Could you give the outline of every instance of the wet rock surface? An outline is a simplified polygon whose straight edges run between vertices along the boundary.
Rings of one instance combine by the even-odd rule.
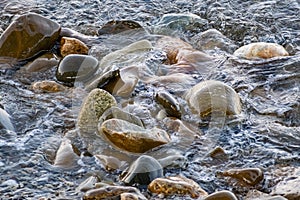
[[[220,191],[213,193],[209,195],[202,199],[207,200],[237,200],[237,197],[234,195],[235,194],[229,191]]]
[[[88,50],[89,50],[87,46],[81,41],[75,38],[66,37],[62,37],[60,41],[60,52],[61,56],[65,57],[66,56],[70,54],[88,54]]]
[[[60,30],[60,25],[53,21],[40,15],[29,13],[31,14],[26,14],[19,17],[9,26],[1,36],[0,41],[0,57],[14,58],[18,60],[22,60],[30,58],[36,55],[41,52],[50,50],[55,43],[59,36]]]

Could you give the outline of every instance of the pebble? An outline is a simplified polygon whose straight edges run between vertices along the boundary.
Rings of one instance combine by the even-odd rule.
[[[10,118],[11,118],[9,114],[3,109],[0,106],[0,128],[3,127],[8,130],[13,131],[14,131],[14,127],[12,123]]]
[[[72,54],[88,54],[89,49],[86,44],[85,44],[81,41],[75,38],[66,37],[62,37],[60,41],[60,52],[61,56],[65,57],[66,56]]]
[[[174,176],[176,177],[158,178],[156,179],[151,182],[148,186],[148,190],[153,193],[162,194],[168,196],[172,195],[181,196],[188,195],[192,197],[193,198],[197,198],[201,197],[202,198],[208,195],[197,183],[192,180],[182,176]]]
[[[175,154],[167,156],[163,158],[158,159],[158,161],[161,165],[162,166],[164,167],[162,168],[184,168],[187,164],[187,160],[185,156],[178,154],[175,153]]]
[[[111,156],[97,154],[95,155],[94,155],[97,160],[101,162],[102,165],[104,165],[105,169],[109,171],[113,171],[117,169],[120,169],[121,167],[121,166],[125,165],[126,162],[120,161],[118,158]]]
[[[51,49],[54,45],[58,38],[60,33],[60,25],[55,22],[40,15],[32,13],[21,15],[21,16],[14,20],[4,32],[1,36],[0,41],[0,57],[7,57],[14,58],[20,60],[28,59],[35,56],[43,51],[47,51]]]
[[[66,88],[62,85],[54,81],[44,80],[46,81],[39,81],[32,84],[32,89],[36,92],[40,92],[51,93],[60,92],[66,90]]]
[[[29,72],[43,72],[54,67],[58,65],[59,61],[51,54],[44,54],[44,55],[37,58],[33,61],[25,66],[24,66],[26,71]]]
[[[77,123],[77,127],[82,131],[93,131],[93,132],[97,130],[98,122],[99,119],[106,110],[111,107],[117,105],[117,103],[114,97],[106,91],[101,89],[96,88],[90,92],[84,101],[80,110]]]
[[[185,97],[189,105],[192,110],[200,115],[200,117],[204,117],[208,115],[215,116],[235,115],[239,114],[241,111],[241,104],[239,95],[234,91],[234,89],[227,85],[222,82],[213,80],[209,80],[207,81],[203,81],[192,87],[187,93]]]
[[[85,192],[87,191],[95,188],[95,185],[98,181],[99,183],[99,178],[95,176],[91,176],[89,177],[81,183],[80,184],[76,189],[76,191],[81,192],[79,191]]]
[[[246,200],[288,200],[284,197],[279,195],[272,195],[261,192],[257,190],[252,190],[247,193],[247,195],[243,198]]]
[[[238,57],[242,57],[248,59],[256,59],[260,58],[265,59],[276,57],[284,56],[288,56],[289,54],[285,49],[284,47],[280,45],[275,43],[258,42],[256,43],[252,43],[241,47],[234,52],[234,55]]]
[[[163,176],[163,168],[158,161],[154,158],[150,156],[144,155],[142,155],[136,160],[122,173],[121,177],[121,181],[128,185],[140,184],[141,185],[148,185],[152,181],[157,178],[159,178]]]
[[[137,29],[143,29],[143,27],[137,22],[130,20],[112,20],[103,25],[98,31],[98,35],[111,34],[115,34],[130,30]]]
[[[92,78],[95,72],[98,68],[98,60],[92,56],[75,54],[72,54],[65,57],[60,61],[56,72],[56,76],[57,80],[62,82],[72,84],[76,81],[81,82],[86,82]]]
[[[146,129],[142,127],[123,120],[117,119],[109,119],[102,123],[102,125],[98,127],[98,132],[100,135],[104,134],[113,145],[122,150],[137,153],[143,153],[158,146],[169,143],[170,139],[168,133],[163,130],[158,128]]]
[[[158,91],[156,94],[155,99],[165,110],[167,114],[167,116],[172,117],[181,118],[181,110],[180,106],[178,102],[169,92],[165,91]]]
[[[111,199],[115,198],[116,199],[120,199],[120,195],[124,193],[128,193],[135,194],[137,195],[139,200],[147,200],[146,197],[143,196],[138,189],[134,187],[124,186],[106,186],[99,188],[90,190],[85,193],[83,197],[83,200],[99,200],[103,199],[103,200],[107,199]],[[123,199],[124,197],[126,195],[123,195]]]
[[[205,200],[238,200],[236,196],[231,192],[229,191],[224,190],[222,191],[218,191],[213,193],[209,195],[202,199]]]
[[[250,186],[254,186],[260,183],[264,178],[264,174],[262,170],[258,168],[245,168],[243,169],[232,169],[222,172],[222,175],[231,177],[237,180],[241,185],[245,185],[245,186],[249,185]]]
[[[55,160],[54,162],[54,166],[67,169],[70,168],[75,167],[79,158],[79,157],[75,152],[70,140],[69,139],[65,139],[61,142],[60,146],[57,151]]]

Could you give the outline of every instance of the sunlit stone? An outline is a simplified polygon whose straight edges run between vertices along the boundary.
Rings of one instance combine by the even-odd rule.
[[[66,37],[62,37],[60,43],[60,54],[64,57],[70,54],[88,54],[88,50],[89,50],[87,46],[81,41],[75,38]]]
[[[231,192],[229,191],[224,190],[222,191],[218,191],[211,194],[204,198],[203,200],[238,200],[236,196]]]
[[[36,92],[42,92],[49,93],[60,92],[66,90],[66,88],[62,85],[54,81],[44,80],[46,81],[41,81],[33,83],[32,85],[32,89]]]
[[[253,59],[262,58],[266,59],[276,57],[282,56],[286,56],[290,55],[288,53],[283,46],[280,45],[275,43],[258,42],[256,43],[252,43],[241,47],[234,52],[234,55],[240,57],[242,57],[248,59]]]
[[[246,185],[254,186],[261,182],[263,180],[264,176],[263,172],[261,169],[257,168],[247,168],[243,169],[231,169],[221,173],[223,174],[221,175],[231,177],[239,181],[241,184]]]

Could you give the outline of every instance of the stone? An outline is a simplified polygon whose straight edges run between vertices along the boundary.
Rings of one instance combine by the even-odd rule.
[[[88,54],[89,49],[86,44],[85,44],[81,41],[75,38],[66,37],[62,37],[60,41],[60,52],[61,56],[65,57],[66,56],[72,54]]]
[[[202,199],[205,200],[238,200],[238,199],[233,193],[229,191],[224,190],[222,191],[218,191],[213,193],[209,195]]]
[[[146,198],[142,195],[138,189],[134,187],[124,186],[106,186],[99,188],[90,190],[85,193],[83,197],[83,200],[93,200],[98,199],[96,200],[104,199],[102,200],[109,199],[118,199],[122,198],[119,196],[124,193],[128,193],[135,194],[139,197],[139,200],[146,200]],[[123,197],[124,199],[124,194]]]
[[[156,179],[151,182],[148,186],[148,190],[153,193],[162,194],[168,196],[174,195],[179,196],[189,195],[193,198],[202,198],[208,195],[197,183],[192,180],[185,177],[179,176],[174,176],[176,177],[158,178]]]
[[[262,170],[258,168],[246,168],[242,169],[232,169],[222,172],[223,177],[224,176],[227,176],[235,179],[242,185],[248,186],[246,185],[253,186],[254,186],[260,183],[264,178],[264,174]]]
[[[143,27],[137,22],[130,20],[112,20],[103,25],[98,31],[98,35],[111,34],[115,34],[130,30],[137,29],[143,29]]]
[[[121,150],[137,153],[143,153],[158,146],[166,144],[170,142],[170,138],[168,133],[163,130],[158,128],[146,129],[142,127],[123,120],[117,119],[109,119],[102,123],[98,128],[98,133],[104,137],[106,137],[111,144]]]
[[[178,102],[169,92],[165,91],[158,91],[156,94],[155,99],[165,110],[167,114],[167,116],[172,117],[181,118],[181,110],[180,106]]]
[[[273,196],[269,194],[264,193],[257,190],[252,190],[247,193],[247,195],[243,198],[246,200],[288,200],[284,197],[279,195],[275,195]]]
[[[241,47],[234,52],[234,56],[241,57],[248,59],[260,59],[258,58],[266,59],[276,57],[284,56],[288,56],[289,54],[285,49],[284,47],[280,45],[275,43],[258,42],[256,43],[252,43]]]
[[[272,190],[271,195],[280,195],[290,200],[296,200],[300,199],[300,186],[299,188],[300,182],[300,168],[297,168],[293,174],[289,175],[283,180],[278,183]]]
[[[105,121],[109,119],[114,119],[112,118],[124,120],[137,125],[141,127],[144,127],[143,123],[139,118],[132,114],[121,109],[117,107],[113,106],[105,111],[99,119],[99,125],[100,125]]]
[[[37,58],[33,61],[25,66],[24,67],[27,72],[43,72],[52,68],[58,65],[59,61],[51,54],[45,54],[42,56]]]
[[[216,48],[218,48],[229,53],[233,53],[237,48],[237,46],[233,43],[235,42],[231,40],[225,36],[219,31],[215,29],[211,29],[207,30],[198,34],[191,39],[193,44],[195,44],[196,48],[195,46],[196,49],[204,51],[205,50],[212,50]]]
[[[66,88],[62,85],[54,81],[44,80],[46,81],[41,81],[33,83],[32,85],[32,89],[36,92],[40,92],[51,93],[60,92],[66,90]]]
[[[99,182],[99,178],[96,176],[91,176],[89,177],[81,183],[80,184],[76,189],[76,191],[81,192],[79,191],[84,192],[85,192],[91,189],[94,189],[96,184],[97,183]]]
[[[32,13],[28,13],[20,16],[16,20],[12,22],[9,26],[3,33],[0,38],[0,57],[14,58],[18,60],[23,60],[31,58],[35,56],[44,51],[48,51],[52,48],[59,37],[60,31],[60,25],[55,22],[40,15]]]
[[[0,130],[1,128],[2,127],[8,130],[13,131],[14,131],[14,127],[10,119],[11,118],[9,114],[2,108],[0,106]]]
[[[164,167],[162,168],[184,168],[187,164],[187,160],[185,156],[178,154],[175,153],[175,154],[167,156],[163,158],[158,159],[158,161],[161,165],[162,166]]]
[[[241,111],[241,104],[239,95],[235,91],[234,89],[227,85],[222,82],[213,80],[209,80],[207,81],[203,81],[192,87],[186,94],[185,98],[193,112],[198,113],[201,117],[205,117],[209,115],[214,116],[219,116],[221,117],[227,115],[238,115]]]
[[[80,110],[77,123],[77,126],[80,130],[84,131],[95,131],[97,130],[98,122],[99,119],[106,110],[111,107],[117,105],[117,103],[114,97],[106,91],[101,89],[96,88],[90,92],[84,101]]]
[[[54,161],[54,166],[61,168],[65,168],[66,169],[75,167],[77,165],[77,161],[79,158],[79,156],[75,153],[72,145],[70,140],[69,139],[65,139],[61,142],[60,146],[57,151],[55,160]]]
[[[117,169],[120,169],[121,167],[121,166],[125,165],[126,162],[120,161],[118,158],[111,156],[97,154],[95,155],[94,155],[97,160],[101,162],[102,165],[104,165],[105,169],[109,171],[113,171]]]
[[[129,166],[129,168],[124,171],[121,176],[121,181],[128,185],[138,184],[143,185],[148,185],[152,181],[157,178],[159,178],[163,176],[163,169],[159,162],[154,158],[150,156],[144,155],[142,155]]]
[[[66,83],[74,84],[74,82],[86,82],[91,79],[98,68],[98,60],[92,56],[75,54],[70,54],[72,55],[68,55],[61,60],[59,64],[56,72],[56,76],[57,80]]]

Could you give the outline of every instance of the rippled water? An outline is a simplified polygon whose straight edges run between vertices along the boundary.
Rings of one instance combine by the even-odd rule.
[[[192,115],[183,118],[205,135],[195,140],[191,146],[185,147],[180,151],[188,158],[188,167],[184,169],[171,169],[166,171],[166,175],[174,175],[180,173],[194,180],[210,193],[224,189],[232,190],[241,198],[251,189],[228,183],[225,179],[216,175],[218,171],[234,168],[261,167],[265,174],[265,181],[256,188],[267,193],[278,180],[274,171],[286,166],[299,167],[300,148],[300,5],[298,0],[282,1],[212,1],[208,0],[202,1],[191,0],[187,1],[155,1],[140,0],[122,1],[100,0],[78,1],[73,0],[65,1],[54,0],[48,1],[14,1],[2,0],[0,6],[0,34],[18,15],[28,12],[39,13],[59,23],[63,27],[67,27],[87,35],[95,36],[99,28],[108,21],[114,19],[130,19],[138,22],[152,34],[156,33],[156,25],[165,13],[192,13],[201,17],[203,22],[187,30],[175,28],[164,34],[180,36],[197,48],[219,58],[209,71],[204,73],[193,72],[194,81],[191,85],[202,80],[213,79],[222,81],[233,87],[241,97],[244,108],[240,117],[226,120],[226,125],[220,129],[212,129]],[[103,179],[118,182],[118,172],[109,174],[91,157],[82,155],[78,166],[70,170],[63,170],[53,167],[51,161],[63,136],[75,127],[76,113],[72,100],[76,99],[71,89],[63,93],[45,94],[34,93],[30,87],[30,83],[46,79],[50,80],[54,79],[55,67],[41,73],[24,73],[21,65],[0,68],[0,89],[1,103],[11,116],[16,132],[0,129],[0,195],[4,199],[36,199],[43,197],[54,199],[80,199],[83,194],[76,191],[76,187],[89,175],[96,174]],[[197,34],[214,27],[224,34],[231,43],[232,47],[238,47],[256,41],[276,42],[284,46],[291,56],[285,58],[254,61],[248,61],[232,57],[230,48],[227,52],[219,49],[206,50],[197,44]],[[165,87],[174,93],[183,105],[187,104],[180,97],[182,89],[164,86],[159,80],[157,84],[149,85],[141,83],[136,87],[134,100],[149,110],[153,110],[152,96],[156,90]],[[103,42],[107,48],[106,53],[122,48],[124,40],[113,37],[87,40],[90,46]],[[213,160],[206,155],[217,146],[224,148],[229,158],[227,162]],[[154,65],[162,60],[158,52],[152,52],[145,62]],[[74,141],[81,152],[87,152],[79,138]],[[153,119],[156,125],[164,127],[163,123]],[[153,153],[154,158],[162,155]],[[137,38],[131,37],[128,41],[133,41]],[[119,102],[127,102],[123,97]]]

